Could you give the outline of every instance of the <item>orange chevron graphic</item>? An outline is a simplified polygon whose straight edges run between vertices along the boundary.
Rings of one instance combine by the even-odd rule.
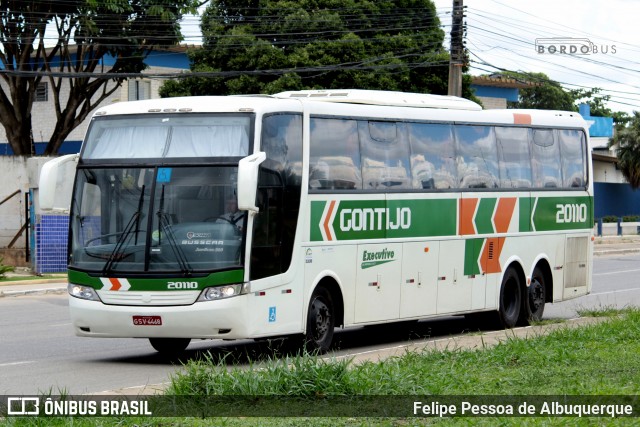
[[[132,287],[126,278],[99,278],[103,286],[101,290],[110,291],[127,291]]]
[[[111,289],[112,291],[116,291],[120,290],[121,286],[122,286],[118,279],[114,278],[109,278],[109,280],[112,286]]]
[[[459,209],[460,213],[459,220],[459,235],[472,235],[476,234],[474,223],[474,216],[479,199],[477,198],[461,198],[459,202]]]
[[[497,207],[493,218],[495,226],[495,231],[498,233],[507,233],[513,214],[517,200],[514,196],[513,198],[500,198],[498,201]]]
[[[505,239],[504,237],[500,237],[496,238],[490,238],[486,239],[480,258],[480,261],[482,269],[485,273],[497,273],[502,271],[499,260]]]
[[[327,238],[329,241],[333,240],[333,237],[331,233],[330,222],[335,205],[336,201],[334,200],[330,202],[330,203],[328,211],[323,224],[323,227],[325,231]]]

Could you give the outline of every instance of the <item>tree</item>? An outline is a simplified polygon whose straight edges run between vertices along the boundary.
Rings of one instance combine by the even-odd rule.
[[[184,13],[196,13],[197,0],[67,0],[63,1],[41,0],[0,0],[0,99],[0,123],[4,126],[8,141],[15,154],[33,154],[32,125],[32,107],[36,89],[41,82],[48,81],[53,93],[56,124],[44,154],[55,154],[69,133],[81,123],[91,111],[118,88],[126,77],[124,73],[140,73],[145,67],[143,60],[154,48],[172,46],[181,40],[179,21]],[[114,64],[108,68],[103,65],[105,59],[110,59]],[[62,92],[63,84],[68,86],[68,95]]]
[[[618,159],[618,166],[625,177],[633,188],[636,189],[640,187],[640,112],[634,111],[632,116],[626,127],[617,129],[615,135],[609,140],[609,147],[617,146],[616,151]]]
[[[190,52],[193,72],[206,74],[178,81],[166,81],[161,89],[161,96],[272,93],[287,90],[346,88],[377,89],[447,94],[449,54],[443,48],[444,35],[433,3],[429,0],[383,0],[379,1],[359,0],[213,0],[204,13],[201,26],[204,39],[203,47]],[[467,78],[465,95],[471,96]]]
[[[577,111],[576,100],[575,94],[570,91],[565,90],[559,83],[549,78],[546,74],[542,73],[504,72],[500,74],[517,80],[529,82],[535,85],[531,87],[525,88],[519,90],[519,100],[516,102],[509,102],[509,108],[525,108],[554,110],[573,111]]]

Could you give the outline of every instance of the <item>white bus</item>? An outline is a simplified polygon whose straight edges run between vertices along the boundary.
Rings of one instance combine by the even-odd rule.
[[[184,351],[191,339],[233,339],[302,336],[309,350],[329,350],[335,327],[348,327],[462,314],[491,319],[505,328],[541,319],[545,304],[585,295],[591,290],[593,206],[592,174],[587,124],[576,112],[522,110],[484,110],[469,100],[441,96],[360,90],[294,91],[266,96],[188,97],[120,103],[104,107],[94,113],[80,155],[50,161],[41,173],[41,208],[51,207],[57,168],[68,160],[78,161],[70,212],[68,286],[73,327],[78,336],[147,338],[160,353]]]

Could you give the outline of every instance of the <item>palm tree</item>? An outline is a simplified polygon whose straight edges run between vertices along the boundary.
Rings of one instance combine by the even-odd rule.
[[[610,139],[609,144],[610,147],[617,145],[616,151],[618,159],[618,164],[619,168],[634,190],[640,187],[640,112],[634,110],[633,116],[626,127],[616,130],[616,134]]]

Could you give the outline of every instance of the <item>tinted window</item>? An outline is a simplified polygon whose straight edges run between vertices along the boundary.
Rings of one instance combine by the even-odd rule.
[[[532,152],[532,165],[533,171],[534,187],[541,188],[559,188],[562,184],[562,177],[560,163],[560,154],[559,145],[556,141],[552,130],[547,130],[535,129],[531,131],[533,135]]]
[[[267,158],[260,167],[257,201],[260,210],[255,216],[254,222],[250,277],[256,279],[286,271],[290,265],[298,216],[301,190],[302,156],[302,116],[298,114],[275,114],[264,117],[262,125],[261,150],[267,154]]]
[[[496,127],[495,130],[498,153],[500,176],[500,186],[503,188],[528,188],[532,186],[531,160],[529,149],[530,129],[526,128],[504,127]]]
[[[584,145],[585,147],[584,135],[581,131],[575,130],[558,130],[562,160],[563,186],[573,188],[586,186],[586,166]]]
[[[329,119],[313,118],[311,122],[310,149],[310,172],[309,188],[314,189],[330,189],[351,190],[362,189],[360,149],[357,127],[357,122],[353,120]]]
[[[407,189],[411,188],[409,161],[409,146],[406,136],[405,125],[392,122],[359,121],[358,125],[362,147],[362,167],[363,189],[368,190],[401,189]]]
[[[459,185],[460,188],[494,188],[498,187],[499,177],[495,136],[493,127],[483,126],[454,126],[454,130],[457,146],[457,169]]]
[[[450,189],[456,187],[455,147],[451,125],[429,124],[414,124],[408,124],[411,153],[410,158],[412,174],[412,186],[416,189]]]

